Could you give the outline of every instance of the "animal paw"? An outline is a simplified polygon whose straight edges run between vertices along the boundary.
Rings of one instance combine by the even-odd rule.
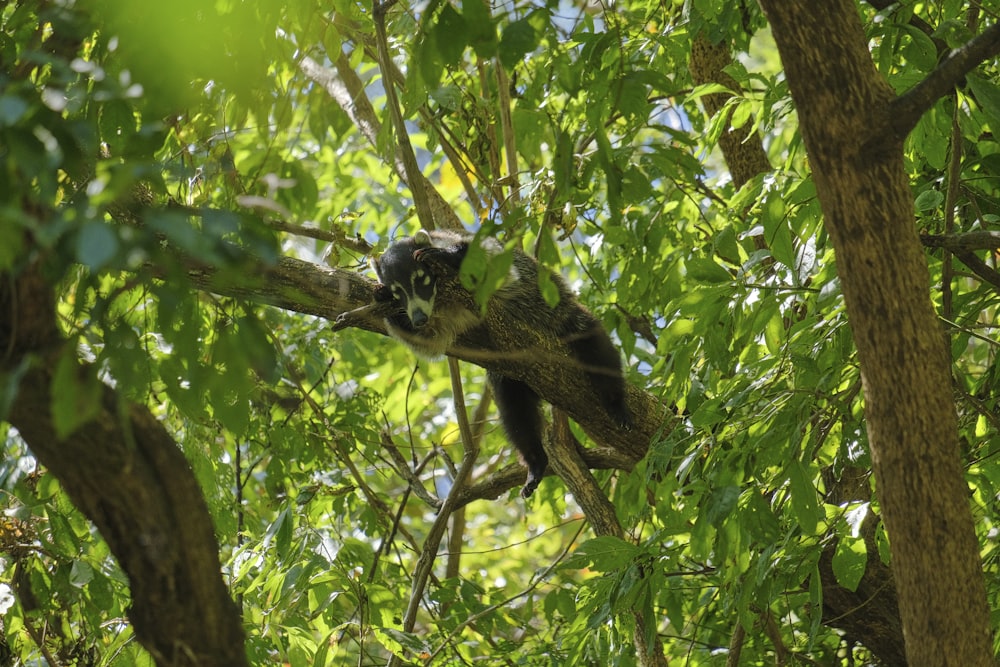
[[[630,431],[636,426],[630,412],[623,402],[621,404],[608,407],[608,413],[611,418],[618,427],[625,431]]]
[[[544,453],[540,457],[541,460],[535,460],[529,467],[527,477],[524,485],[521,490],[520,495],[524,498],[529,498],[537,488],[544,477],[547,469],[548,460]]]

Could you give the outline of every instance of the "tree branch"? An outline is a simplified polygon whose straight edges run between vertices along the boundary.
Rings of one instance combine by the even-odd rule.
[[[923,245],[927,247],[943,248],[953,252],[983,250],[983,249],[994,250],[1000,249],[1000,232],[992,231],[976,231],[955,234],[933,235],[925,234],[920,237]]]
[[[364,84],[351,66],[346,55],[338,53],[332,69],[324,67],[308,56],[301,58],[299,69],[310,79],[321,85],[348,116],[375,151],[380,154],[378,136],[381,130],[381,124],[364,90]],[[396,174],[414,191],[421,188],[426,193],[433,218],[440,227],[455,229],[463,228],[453,209],[428,180],[418,168],[412,176],[405,167],[402,151],[397,148],[391,161]]]
[[[1000,289],[1000,273],[990,266],[976,255],[974,251],[983,249],[996,250],[1000,247],[1000,232],[986,231],[977,231],[965,233],[938,235],[921,235],[921,241],[924,246],[942,248],[950,252],[977,276],[986,282]]]
[[[916,125],[921,116],[941,97],[949,93],[962,79],[965,75],[987,59],[1000,53],[1000,22],[993,25],[961,47],[951,52],[926,78],[891,102],[887,117],[890,119],[893,136],[899,140],[904,139]]]
[[[399,101],[391,75],[392,69],[386,26],[388,8],[395,3],[373,0],[373,16],[375,28],[379,68],[381,72],[388,110],[396,137],[397,154],[401,157],[406,180],[410,185],[410,189],[417,215],[422,227],[426,229],[435,229],[436,223],[428,199],[426,183],[416,159],[408,134]]]

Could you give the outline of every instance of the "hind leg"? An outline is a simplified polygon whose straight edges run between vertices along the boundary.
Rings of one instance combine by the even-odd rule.
[[[528,469],[527,481],[521,491],[522,497],[527,498],[532,494],[545,474],[548,459],[543,447],[541,438],[542,422],[539,406],[540,400],[537,394],[526,384],[491,371],[488,376],[503,426],[509,440],[517,450]]]

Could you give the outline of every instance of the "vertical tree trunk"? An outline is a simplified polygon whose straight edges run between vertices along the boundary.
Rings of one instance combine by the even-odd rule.
[[[101,396],[96,416],[63,438],[54,426],[51,408],[54,369],[60,349],[66,345],[57,328],[55,297],[39,266],[29,266],[17,276],[0,272],[0,346],[8,355],[0,359],[0,371],[22,373],[8,417],[39,461],[53,473],[75,505],[95,524],[130,581],[131,603],[128,614],[136,636],[160,667],[240,667],[248,664],[241,616],[223,582],[214,529],[202,492],[183,454],[157,419],[143,406],[129,404],[108,387],[99,384]],[[95,373],[93,368],[79,367],[80,374]]]
[[[879,498],[892,549],[892,567],[897,583],[908,661],[912,665],[993,665],[984,581],[960,457],[947,347],[929,297],[929,275],[914,223],[912,197],[904,170],[901,140],[895,134],[889,106],[895,95],[871,63],[856,5],[849,0],[761,0],[771,25],[798,113],[828,231],[835,247],[839,274],[862,370],[871,453]]]

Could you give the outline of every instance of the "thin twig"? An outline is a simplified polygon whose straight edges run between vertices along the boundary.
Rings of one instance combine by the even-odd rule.
[[[495,64],[498,92],[498,103],[501,122],[501,129],[504,148],[505,166],[505,182],[509,188],[509,199],[515,207],[519,205],[521,201],[517,162],[516,139],[513,128],[511,112],[510,80],[502,64],[497,60]]]
[[[487,607],[459,623],[445,638],[439,647],[432,652],[425,664],[431,664],[437,656],[460,632],[480,619],[485,617],[523,597],[530,595],[542,582],[546,580],[553,570],[560,565],[572,548],[577,544],[579,537],[587,525],[581,522],[576,534],[570,539],[566,541],[566,546],[558,557],[547,567],[536,575],[525,589],[501,601]]]
[[[452,511],[456,507],[459,494],[469,476],[478,456],[478,444],[473,437],[466,410],[458,360],[449,357],[448,361],[452,384],[454,402],[464,449],[463,460],[447,496],[428,534],[416,564],[410,598],[403,621],[403,632],[412,632],[428,578],[434,563]],[[389,667],[399,667],[401,660],[395,652],[387,663]]]
[[[945,204],[945,220],[944,231],[946,235],[954,234],[955,222],[955,210],[959,194],[961,175],[962,141],[961,129],[959,123],[959,105],[956,98],[953,111],[951,141],[951,151],[948,175]],[[952,282],[954,271],[952,253],[945,248],[942,261],[942,315],[947,319],[953,319],[953,299]]]

